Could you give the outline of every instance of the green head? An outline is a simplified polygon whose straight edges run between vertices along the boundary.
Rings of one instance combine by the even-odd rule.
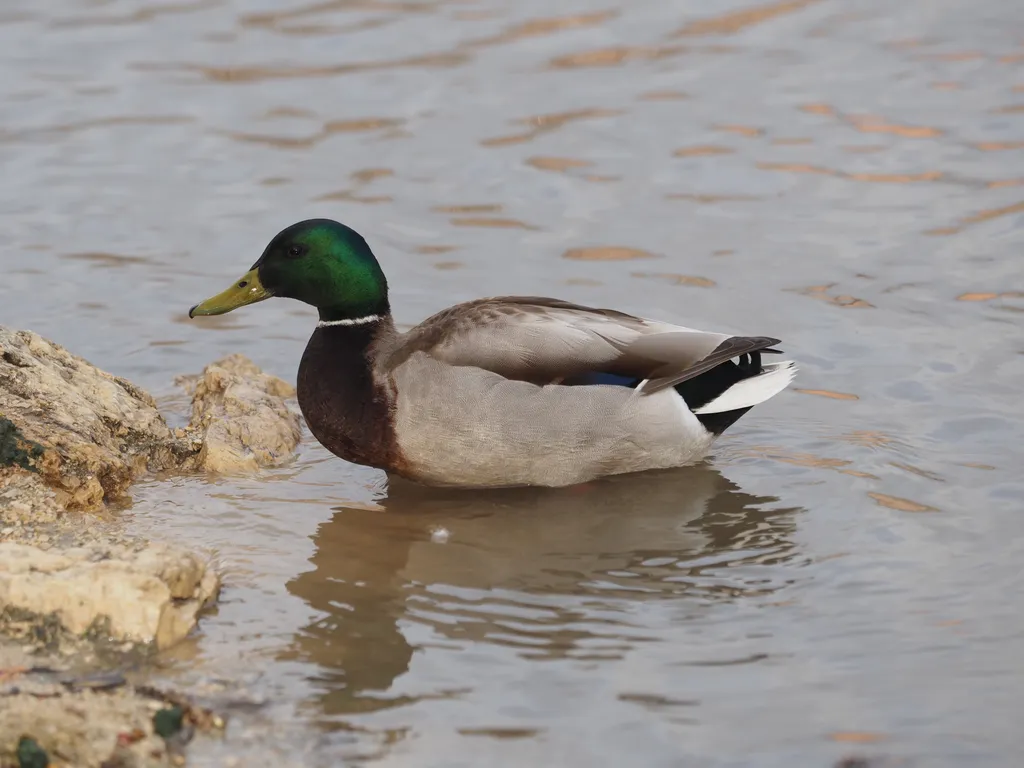
[[[321,320],[339,320],[386,314],[389,310],[386,279],[375,257],[362,236],[343,224],[327,219],[310,219],[290,226],[274,237],[253,267],[227,290],[191,308],[188,316],[223,314],[237,308],[275,296],[299,300],[318,308]]]

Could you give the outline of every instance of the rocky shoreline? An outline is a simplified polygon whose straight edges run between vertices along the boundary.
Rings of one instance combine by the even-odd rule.
[[[129,500],[130,484],[143,477],[202,472],[221,473],[249,472],[289,460],[301,437],[301,418],[288,401],[295,396],[291,385],[265,373],[239,354],[208,365],[200,375],[181,379],[192,395],[191,421],[186,429],[170,430],[152,397],[127,380],[108,374],[37,334],[0,327],[0,765],[155,766],[184,764],[183,747],[191,733],[224,726],[220,717],[192,705],[187,695],[136,687],[111,670],[176,643],[195,629],[204,608],[216,602],[222,580],[213,554],[126,536],[116,522],[116,508]]]

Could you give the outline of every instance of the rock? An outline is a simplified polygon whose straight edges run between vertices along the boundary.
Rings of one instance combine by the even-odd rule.
[[[119,685],[98,689],[74,684],[77,675],[63,673],[53,665],[55,660],[28,656],[19,648],[0,644],[0,766],[24,764],[24,757],[47,755],[52,766],[102,766],[113,757],[122,758],[122,765],[145,766],[168,766],[166,746],[149,725],[153,712],[163,706],[161,701],[139,695],[123,681]],[[122,738],[131,733],[131,739]]]
[[[293,455],[301,436],[301,417],[286,404],[296,394],[290,384],[264,373],[243,355],[232,355],[207,366],[201,375],[188,381],[193,397],[189,428],[171,431],[149,395],[125,379],[111,375],[32,332],[0,328],[0,472],[0,492],[9,503],[15,490],[27,493],[15,515],[28,515],[32,509],[45,517],[53,513],[54,506],[41,498],[39,487],[23,478],[9,480],[11,471],[33,470],[53,491],[57,509],[91,509],[125,496],[128,486],[146,471],[189,471],[199,468],[218,473],[248,471],[281,464]]]
[[[138,661],[150,647],[163,648],[182,639],[195,627],[199,610],[216,598],[221,583],[208,558],[167,544],[149,544],[129,538],[116,520],[64,512],[102,507],[125,496],[129,485],[145,472],[244,471],[282,463],[292,456],[300,438],[300,416],[287,405],[295,390],[237,354],[212,364],[193,380],[192,424],[171,432],[151,397],[126,380],[107,374],[38,335],[0,327],[0,635],[22,639],[23,648],[0,641],[0,766],[18,758],[18,744],[33,760],[47,754],[53,765],[141,767],[180,764],[182,747],[192,732],[224,727],[220,718],[191,706],[185,697],[132,688],[121,675],[101,671],[76,678],[74,684],[55,678],[40,662],[46,652],[93,665],[126,653]],[[154,733],[153,715],[161,710],[185,713],[186,726],[166,741]]]
[[[63,510],[57,499],[56,493],[44,483],[38,475],[23,469],[11,467],[0,469],[0,522],[3,526],[45,523],[52,523],[56,521]]]
[[[217,596],[220,584],[217,574],[204,559],[166,544],[150,544],[136,550],[124,546],[96,544],[54,552],[15,542],[0,543],[0,611],[16,618],[27,616],[50,617],[71,634],[79,635],[102,628],[103,633],[114,639],[165,647],[181,639],[194,627],[198,611]]]
[[[173,435],[148,394],[126,380],[106,373],[32,332],[0,328],[0,465],[34,469],[57,493],[57,503],[66,508],[93,508],[124,495],[129,484],[143,471],[186,467],[199,448]]]
[[[88,509],[124,497],[131,482],[146,471],[183,472],[201,468],[213,472],[246,471],[281,463],[292,456],[301,436],[300,417],[285,402],[295,394],[290,384],[266,374],[245,357],[236,354],[209,365],[192,383],[192,421],[188,428],[171,432],[150,396],[126,380],[110,375],[33,333],[0,328],[0,629],[24,635],[39,643],[58,643],[60,635],[105,634],[115,639],[166,647],[192,631],[198,611],[218,594],[219,580],[205,558],[169,546],[117,543],[90,518],[65,519],[64,509]]]
[[[0,702],[2,721],[0,725],[0,756],[11,750],[11,741],[23,738],[14,734],[28,734],[44,751],[59,759],[53,764],[90,768],[111,764],[130,765],[138,768],[170,765],[165,742],[152,731],[150,720],[154,702],[127,693],[118,695],[91,691],[71,692],[61,691],[44,697],[17,695]],[[120,758],[121,763],[107,763],[113,759]]]
[[[210,472],[225,473],[256,470],[260,467],[276,466],[292,457],[301,437],[301,417],[287,406],[286,400],[295,396],[294,388],[282,380],[264,373],[246,357],[236,354],[208,365],[198,379],[186,382],[193,392],[192,414],[189,430],[201,434],[202,446],[199,456],[199,465]]]
[[[223,731],[226,722],[222,716],[196,703],[191,697],[174,691],[132,684],[121,675],[63,667],[67,663],[50,656],[28,653],[16,646],[0,642],[0,766],[15,765],[19,752],[38,754],[35,748],[49,754],[52,766],[84,768],[152,768],[185,764],[181,751],[190,735]],[[180,714],[179,731],[168,740],[155,727],[155,715],[172,709]],[[34,743],[28,746],[24,741],[27,737]]]

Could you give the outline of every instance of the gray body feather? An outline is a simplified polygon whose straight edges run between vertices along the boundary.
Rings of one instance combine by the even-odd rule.
[[[705,456],[714,438],[672,387],[741,354],[770,347],[776,339],[704,332],[608,310],[588,308],[550,299],[530,297],[500,297],[461,304],[437,314],[404,335],[382,327],[373,361],[377,379],[387,380],[397,444],[407,465],[403,473],[428,484],[469,486],[570,485],[601,476],[692,464]],[[609,385],[566,386],[561,383],[595,370],[644,380],[638,389]]]

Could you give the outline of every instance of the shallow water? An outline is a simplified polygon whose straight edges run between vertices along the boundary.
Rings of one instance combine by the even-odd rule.
[[[453,302],[495,293],[548,294],[716,330],[777,336],[802,369],[794,389],[749,413],[725,435],[708,466],[566,490],[450,494],[386,485],[380,473],[340,462],[307,437],[295,463],[251,479],[186,478],[142,484],[126,517],[132,531],[216,548],[228,574],[222,603],[192,640],[162,657],[158,676],[237,702],[225,741],[196,744],[193,765],[326,765],[360,761],[387,766],[568,765],[826,766],[855,753],[913,766],[1015,765],[1024,749],[1016,714],[1024,705],[1020,560],[1024,553],[1020,382],[1024,373],[1024,5],[996,0],[862,0],[562,2],[338,0],[334,2],[7,2],[0,13],[1,323],[37,331],[159,395],[171,420],[183,420],[186,402],[172,378],[236,350],[291,381],[314,315],[306,306],[279,300],[206,321],[187,321],[186,309],[244,272],[278,229],[300,218],[330,215],[365,233],[388,272],[398,321],[408,325]]]

